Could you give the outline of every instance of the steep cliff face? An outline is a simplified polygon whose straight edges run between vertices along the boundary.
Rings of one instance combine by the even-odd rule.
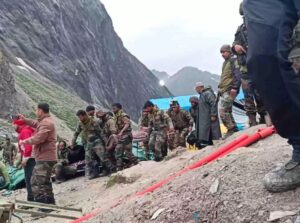
[[[20,111],[20,110],[25,108],[24,106],[26,103],[23,96],[17,92],[15,85],[15,81],[13,75],[10,65],[9,60],[5,54],[0,50],[0,118],[8,118],[10,115],[15,114]]]
[[[21,58],[38,72],[55,83],[77,95],[87,102],[109,107],[114,102],[121,102],[129,114],[136,118],[140,108],[146,99],[164,96],[169,96],[167,91],[159,86],[157,78],[140,62],[125,49],[121,40],[115,32],[113,28],[112,22],[103,5],[99,0],[2,0],[0,10],[0,43],[10,50],[14,56]]]

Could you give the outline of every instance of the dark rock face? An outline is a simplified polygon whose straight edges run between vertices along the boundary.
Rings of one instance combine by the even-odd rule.
[[[150,98],[169,96],[168,92],[158,85],[158,81],[149,70],[125,49],[121,40],[114,31],[112,22],[104,7],[99,0],[2,0],[0,10],[0,43],[6,47],[17,57],[21,58],[40,73],[57,84],[79,95],[83,100],[109,108],[113,102],[121,102],[129,114],[136,118],[144,101]]]
[[[9,61],[6,55],[0,50],[0,118],[9,118],[10,115],[15,114],[19,112],[21,107],[23,108],[23,104],[25,104],[25,101],[19,93],[17,93],[15,86],[15,81],[10,66]]]

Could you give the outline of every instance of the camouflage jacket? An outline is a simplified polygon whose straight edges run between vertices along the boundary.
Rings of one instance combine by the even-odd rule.
[[[81,122],[77,125],[72,142],[74,145],[75,143],[77,138],[81,133],[82,140],[83,142],[88,143],[92,143],[98,140],[102,141],[103,140],[101,136],[102,136],[102,132],[99,123],[94,119],[89,117],[85,123]]]
[[[153,112],[149,114],[149,128],[150,126],[151,130],[160,131],[164,131],[171,128],[174,128],[173,125],[172,121],[170,117],[163,111],[158,109]]]
[[[149,127],[149,114],[146,114],[142,112],[141,116],[138,123],[139,128],[144,127]]]
[[[180,109],[179,112],[170,111],[170,117],[173,123],[175,130],[181,130],[185,128],[193,127],[193,120],[189,112],[186,111],[182,109]]]
[[[16,158],[18,150],[16,146],[13,144],[12,143],[8,144],[4,143],[6,144],[2,144],[1,147],[3,150],[3,162],[7,165],[13,166],[14,162],[15,157]]]
[[[116,124],[113,118],[114,117],[112,117],[108,115],[106,115],[103,120],[103,133],[106,139],[107,137],[107,139],[113,134],[117,134],[117,129]]]
[[[122,111],[124,110],[120,110],[115,116],[114,119],[116,124],[117,132],[118,133],[120,133],[127,123],[128,125],[129,123],[129,128],[127,130],[123,132],[124,135],[128,135],[131,134],[132,131],[130,118],[127,114]]]
[[[223,62],[222,71],[220,83],[218,87],[219,87],[219,92],[222,94],[231,90],[232,89],[238,90],[240,89],[241,81],[240,72],[238,64],[236,58],[231,57]]]
[[[243,54],[238,54],[235,50],[235,45],[241,45],[247,52],[248,47],[247,32],[247,30],[245,25],[243,22],[243,24],[239,26],[235,34],[235,38],[233,43],[232,46],[232,51],[237,57],[238,64],[240,68],[240,71],[243,75],[243,73],[247,73],[246,59],[247,55],[245,53]]]

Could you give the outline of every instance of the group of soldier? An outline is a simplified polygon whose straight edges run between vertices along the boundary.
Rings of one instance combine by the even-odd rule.
[[[68,164],[68,152],[75,147],[79,135],[85,151],[85,174],[89,179],[93,179],[99,176],[107,176],[112,172],[119,171],[127,167],[129,167],[138,163],[137,159],[132,152],[132,139],[133,141],[131,122],[130,118],[123,110],[121,104],[116,103],[112,105],[112,112],[106,112],[101,110],[97,111],[94,106],[90,105],[84,110],[77,111],[76,115],[79,119],[79,123],[75,131],[73,139],[71,141],[70,149],[68,149],[66,144],[63,140],[59,143],[58,154],[58,163],[55,168],[56,180],[58,182],[64,181],[66,175],[70,175],[74,174],[74,170]],[[101,166],[101,171],[99,170],[99,166]]]

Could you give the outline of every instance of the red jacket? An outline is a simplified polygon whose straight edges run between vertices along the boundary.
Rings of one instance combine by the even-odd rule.
[[[33,136],[35,131],[33,128],[27,125],[25,125],[25,123],[20,120],[17,120],[16,122],[15,120],[13,124],[18,126],[16,130],[19,133],[18,138],[18,142],[20,142],[22,140],[28,139],[29,138]],[[20,144],[18,143],[19,144],[19,150],[22,157],[23,158],[28,158],[32,157],[32,145],[26,144],[25,143],[24,148],[21,148]]]

